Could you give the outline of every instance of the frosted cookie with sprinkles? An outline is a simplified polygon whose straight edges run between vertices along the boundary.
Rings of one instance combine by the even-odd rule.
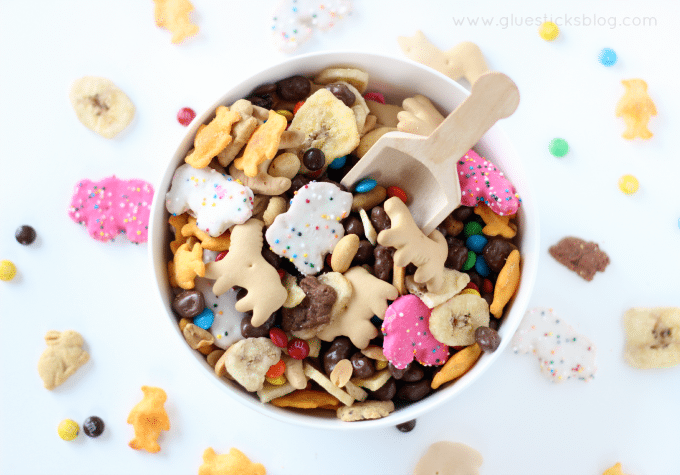
[[[501,216],[514,215],[519,208],[521,200],[514,186],[495,165],[472,150],[469,150],[457,163],[461,193],[461,205],[474,207],[481,201],[497,214]]]

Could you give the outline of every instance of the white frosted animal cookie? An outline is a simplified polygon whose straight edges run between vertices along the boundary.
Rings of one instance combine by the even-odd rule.
[[[534,308],[526,312],[518,330],[514,336],[511,344],[515,353],[533,353],[538,359],[542,373],[554,382],[559,382],[573,378],[586,381],[593,379],[596,371],[595,358],[595,347],[591,340],[584,336],[577,333],[549,308]]]
[[[334,184],[326,182],[312,182],[299,189],[291,201],[288,211],[277,216],[266,232],[265,237],[271,248],[276,254],[291,261],[301,273],[308,275],[315,274],[322,270],[324,256],[333,250],[338,241],[344,236],[344,229],[340,221],[349,215],[353,198],[352,194],[344,191]]]
[[[236,291],[232,289],[218,296],[215,295],[212,289],[214,282],[208,279],[197,277],[195,280],[195,289],[199,291],[203,294],[206,308],[212,311],[214,316],[214,320],[209,330],[214,338],[214,343],[218,348],[227,349],[230,345],[243,338],[241,332],[241,321],[244,316],[244,314],[235,310],[236,296]]]
[[[215,238],[222,234],[233,225],[245,223],[252,215],[254,196],[252,190],[234,181],[229,175],[223,174],[209,167],[197,169],[188,164],[178,167],[173,176],[171,187],[166,196],[166,208],[172,215],[178,215],[188,211],[197,219],[197,227]]]

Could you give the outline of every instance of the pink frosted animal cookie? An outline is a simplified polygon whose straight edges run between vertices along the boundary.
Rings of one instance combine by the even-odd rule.
[[[384,336],[383,347],[384,356],[398,369],[406,368],[414,359],[426,366],[443,365],[448,358],[448,346],[436,340],[429,330],[429,322],[431,311],[417,296],[410,294],[398,298],[387,308],[382,326],[382,332]]]
[[[473,207],[479,202],[483,202],[488,205],[490,209],[500,216],[513,215],[518,211],[521,201],[514,186],[495,165],[472,150],[469,150],[457,163],[461,193],[461,205]]]
[[[69,211],[69,215],[74,222],[86,225],[89,235],[99,241],[112,241],[120,234],[125,234],[130,242],[137,243],[147,242],[150,210],[154,189],[148,182],[138,179],[122,180],[113,176],[96,182],[86,179],[79,182],[75,187]]]

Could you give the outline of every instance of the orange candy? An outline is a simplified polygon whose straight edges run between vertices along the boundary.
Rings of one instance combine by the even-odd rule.
[[[266,377],[273,378],[277,378],[283,375],[286,367],[285,362],[281,359],[270,367],[266,374]]]
[[[399,187],[395,186],[389,186],[387,189],[387,196],[391,198],[395,196],[405,203],[407,203],[408,197],[408,196],[404,190]]]

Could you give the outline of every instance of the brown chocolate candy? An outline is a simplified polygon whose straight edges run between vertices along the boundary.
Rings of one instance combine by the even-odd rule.
[[[411,431],[415,428],[416,424],[416,419],[415,419],[399,424],[395,426],[400,432],[402,432],[406,433]]]
[[[252,313],[244,316],[241,321],[241,333],[244,338],[248,338],[269,337],[269,330],[273,327],[278,313],[274,312],[263,324],[258,327],[253,326],[251,322],[252,318]]]
[[[417,382],[404,384],[403,386],[399,388],[395,396],[398,400],[399,399],[411,402],[419,401],[429,394],[431,388],[429,379],[424,379]]]
[[[352,262],[352,265],[356,265],[371,264],[373,260],[374,246],[367,240],[361,240],[357,251]]]
[[[465,222],[473,215],[474,211],[474,207],[462,206],[457,207],[452,213],[453,218],[459,221]]]
[[[299,285],[306,295],[300,304],[292,308],[282,308],[282,327],[284,331],[293,331],[314,328],[318,326],[329,322],[331,309],[337,298],[337,293],[333,287],[323,284],[315,276],[307,276],[300,281]]]
[[[364,228],[361,219],[353,215],[348,216],[342,223],[346,234],[355,234],[359,236],[364,236]]]
[[[501,238],[491,238],[484,247],[482,254],[483,254],[484,259],[491,270],[497,273],[502,269],[510,253],[517,248],[513,243]]]
[[[382,231],[391,227],[391,221],[389,217],[382,206],[376,206],[371,209],[370,220],[374,227],[379,234]]]
[[[353,369],[352,376],[360,378],[369,378],[375,374],[375,367],[371,358],[369,358],[361,352],[354,353],[350,359]]]
[[[355,94],[344,84],[334,83],[328,85],[324,87],[331,92],[334,96],[343,102],[346,106],[351,108],[354,104],[356,100]]]
[[[323,356],[323,361],[324,371],[329,375],[330,375],[336,364],[343,359],[348,359],[355,349],[348,337],[340,336],[335,338]]]
[[[185,290],[177,295],[176,295],[172,303],[173,310],[182,318],[193,318],[202,312],[205,307],[205,301],[202,293],[196,290]]]
[[[369,391],[371,398],[374,399],[383,401],[392,400],[395,396],[397,392],[397,386],[395,378],[390,378],[381,387],[374,391]]]
[[[311,90],[311,82],[305,77],[300,75],[296,75],[281,80],[276,83],[277,87],[276,92],[281,99],[287,101],[299,101],[305,99]]]
[[[393,257],[395,250],[393,247],[386,247],[381,245],[377,245],[374,250],[374,256],[375,260],[374,265],[374,276],[385,281],[391,281],[391,274],[394,266]]]
[[[586,280],[591,281],[597,271],[603,272],[610,261],[608,255],[599,249],[598,243],[588,242],[576,237],[565,237],[556,244],[549,248],[549,253],[559,262]]]
[[[475,334],[474,334],[476,343],[480,346],[482,350],[488,352],[492,352],[496,350],[500,344],[501,340],[500,336],[496,330],[489,327],[482,326],[475,328]]]

